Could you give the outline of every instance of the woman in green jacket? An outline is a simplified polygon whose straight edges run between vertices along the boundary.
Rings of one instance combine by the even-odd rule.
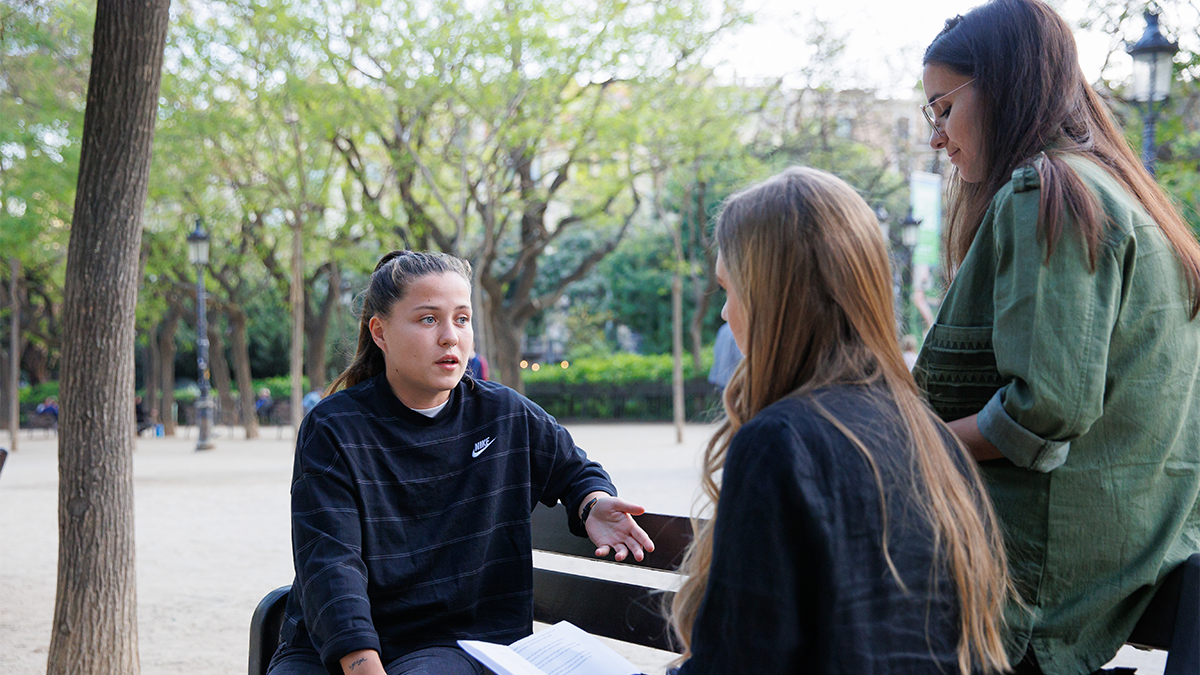
[[[1009,608],[1010,653],[1019,673],[1081,674],[1096,671],[1117,652],[1166,574],[1200,546],[1200,321],[1200,249],[1175,208],[1135,157],[1080,69],[1073,37],[1064,21],[1040,0],[995,0],[949,22],[925,52],[923,84],[929,103],[921,108],[933,129],[931,147],[946,151],[952,167],[944,255],[952,282],[914,371],[932,406],[979,461],[1005,532],[1011,572],[1024,603]]]

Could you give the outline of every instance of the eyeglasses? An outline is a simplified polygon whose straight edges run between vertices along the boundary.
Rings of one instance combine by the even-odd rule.
[[[920,106],[920,110],[928,124],[936,135],[944,135],[944,131],[936,121],[937,117],[932,110],[932,106],[943,99],[974,82],[976,78],[972,79],[947,93]]]

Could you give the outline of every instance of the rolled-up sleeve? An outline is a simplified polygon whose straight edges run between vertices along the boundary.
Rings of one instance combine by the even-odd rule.
[[[1002,400],[1003,389],[998,391],[977,416],[977,424],[982,435],[995,446],[1011,461],[1019,466],[1042,472],[1049,472],[1065,463],[1070,446],[1070,442],[1047,440],[1029,431],[1014,420],[1004,408]]]
[[[1049,257],[1038,225],[1040,192],[1036,171],[1029,167],[1014,174],[1014,192],[999,195],[993,207],[993,229],[996,258],[993,342],[998,373],[1007,381],[980,413],[977,422],[982,435],[1018,466],[1046,473],[1065,463],[1072,441],[1087,432],[1103,413],[1110,339],[1120,311],[1124,274],[1119,247],[1103,240],[1096,250],[1094,269],[1087,246],[1070,216],[1063,216],[1062,233]]]

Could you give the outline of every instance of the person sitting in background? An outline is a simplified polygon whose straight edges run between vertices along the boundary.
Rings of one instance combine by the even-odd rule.
[[[723,392],[743,356],[735,340],[728,323],[724,323],[718,330],[713,349],[714,359],[707,380],[717,388],[718,392]]]
[[[467,374],[476,379],[485,381],[489,379],[489,367],[486,358],[482,355],[473,350],[467,365]]]
[[[55,396],[48,396],[42,403],[38,405],[35,411],[38,414],[48,415],[52,418],[53,424],[56,428],[59,415],[59,409]]]
[[[273,398],[271,396],[269,388],[265,387],[260,390],[257,398],[255,402],[255,411],[260,420],[265,422],[269,415],[274,404]]]
[[[143,403],[142,396],[135,396],[135,406],[136,434],[140,436],[143,431],[154,426],[150,419],[150,416]]]

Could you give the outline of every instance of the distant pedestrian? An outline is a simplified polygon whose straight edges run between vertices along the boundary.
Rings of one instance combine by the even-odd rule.
[[[302,399],[303,412],[306,416],[323,398],[322,392],[315,390],[311,390]]]
[[[265,421],[269,416],[274,405],[274,401],[270,393],[269,388],[263,387],[259,392],[258,396],[255,402],[255,411],[260,420]]]
[[[467,374],[477,380],[483,380],[485,381],[489,379],[489,366],[485,357],[474,350],[472,350],[467,366]]]
[[[708,381],[717,387],[718,391],[723,391],[737,366],[742,360],[743,356],[733,336],[729,324],[725,323],[718,330],[713,350],[714,356],[713,364],[708,375]]]

